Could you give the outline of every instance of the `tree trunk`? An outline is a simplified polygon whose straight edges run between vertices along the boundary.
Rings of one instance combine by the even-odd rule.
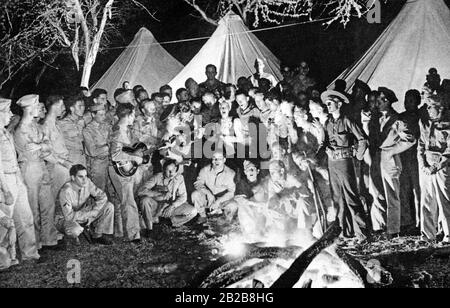
[[[92,72],[92,68],[95,62],[88,58],[87,57],[84,63],[82,76],[80,86],[83,87],[89,88],[89,84],[91,72]]]

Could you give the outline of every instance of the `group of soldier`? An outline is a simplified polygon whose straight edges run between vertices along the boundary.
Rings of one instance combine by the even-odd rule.
[[[377,232],[390,239],[419,227],[424,240],[435,241],[438,234],[443,234],[442,243],[450,242],[450,194],[449,190],[450,120],[447,113],[448,97],[441,93],[433,78],[437,72],[431,70],[423,93],[413,89],[405,94],[404,113],[398,114],[391,105],[398,101],[395,93],[384,86],[374,91],[358,79],[349,95],[337,81],[335,90],[320,91],[310,76],[308,64],[303,61],[295,77],[288,66],[282,66],[283,80],[278,82],[274,76],[264,71],[264,60],[255,60],[255,75],[239,78],[237,85],[221,83],[218,79],[215,65],[206,66],[206,81],[199,84],[193,79],[186,80],[186,88],[177,89],[175,95],[167,84],[151,95],[139,84],[132,89],[127,81],[114,92],[112,101],[104,89],[87,90],[67,98],[51,94],[44,102],[45,112],[40,114],[39,95],[26,95],[13,103],[22,109],[21,116],[11,114],[11,99],[0,98],[0,270],[18,264],[16,242],[20,248],[21,261],[37,260],[48,252],[64,248],[64,238],[72,238],[77,244],[82,233],[89,232],[94,244],[113,245],[112,236],[124,237],[133,244],[141,245],[141,237],[158,238],[153,225],[164,222],[175,228],[185,225],[200,230],[212,215],[223,215],[228,222],[237,218],[244,233],[250,238],[262,239],[274,228],[288,233],[296,229],[306,229],[319,236],[325,229],[326,222],[338,220],[344,237],[365,240]]]

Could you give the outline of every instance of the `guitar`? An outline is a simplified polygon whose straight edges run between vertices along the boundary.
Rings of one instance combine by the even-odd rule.
[[[141,157],[143,161],[141,165],[145,165],[149,163],[151,158],[151,154],[158,148],[153,147],[149,149],[144,143],[139,142],[131,147],[123,147],[122,150],[125,153],[132,156]],[[137,172],[139,165],[134,161],[120,161],[116,162],[112,162],[113,167],[117,174],[123,177],[129,177],[133,176]]]

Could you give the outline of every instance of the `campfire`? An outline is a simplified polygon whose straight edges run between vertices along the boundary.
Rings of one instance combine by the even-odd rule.
[[[233,234],[225,236],[222,240],[222,256],[201,273],[193,283],[193,287],[210,288],[340,288],[358,288],[371,287],[380,283],[385,273],[382,268],[375,268],[360,263],[341,249],[336,243],[341,230],[336,221],[320,239],[316,239],[306,231],[300,231],[289,237],[279,233],[272,234],[268,237],[258,242],[247,242],[245,235]]]

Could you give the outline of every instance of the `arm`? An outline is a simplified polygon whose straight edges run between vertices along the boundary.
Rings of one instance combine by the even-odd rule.
[[[425,126],[422,122],[418,125],[420,125],[420,137],[418,141],[418,151],[417,149],[418,161],[419,169],[421,169],[425,167],[428,167],[428,165],[425,154],[426,147],[425,138],[426,138],[425,133],[426,131]]]
[[[364,153],[365,153],[368,147],[368,138],[361,127],[356,123],[352,121],[347,118],[346,121],[348,127],[356,139],[358,143],[357,147],[357,151],[356,158],[361,161],[364,157]]]
[[[117,130],[112,133],[111,137],[110,146],[110,152],[112,161],[116,162],[123,161],[134,161],[136,160],[136,156],[130,155],[122,151],[123,147],[123,143],[119,140],[120,138],[120,132],[121,131]]]
[[[179,183],[179,184],[176,189],[177,189],[176,194],[176,199],[172,202],[171,206],[175,208],[179,207],[181,205],[187,202],[187,193],[185,184],[183,176],[179,175],[181,176],[176,176],[180,178]]]
[[[233,171],[232,174],[226,176],[225,183],[224,183],[227,192],[222,196],[216,199],[216,202],[220,204],[221,204],[232,199],[234,196],[236,188],[236,185],[234,181],[235,174]]]
[[[450,164],[450,136],[447,136],[447,141],[446,139],[447,147],[445,151],[442,155],[441,161],[437,166],[437,171],[439,171],[443,169],[448,167]]]
[[[61,207],[63,216],[66,221],[75,221],[77,217],[76,213],[73,209],[73,206],[76,205],[77,199],[77,197],[74,191],[65,187],[63,187],[59,195],[59,204]]]
[[[393,146],[388,149],[386,149],[389,153],[391,156],[399,154],[404,152],[414,146],[416,142],[416,139],[407,126],[408,125],[404,122],[399,120],[394,124],[396,127],[399,139]]]
[[[89,129],[90,128],[85,128],[83,131],[84,146],[87,154],[92,157],[98,157],[103,155],[107,152],[108,148],[108,144],[97,144],[97,143],[92,133]]]
[[[106,193],[104,192],[100,189],[90,180],[89,181],[89,189],[91,197],[93,197],[95,201],[95,205],[92,210],[91,212],[94,217],[98,216],[100,212],[107,203],[108,201]]]

